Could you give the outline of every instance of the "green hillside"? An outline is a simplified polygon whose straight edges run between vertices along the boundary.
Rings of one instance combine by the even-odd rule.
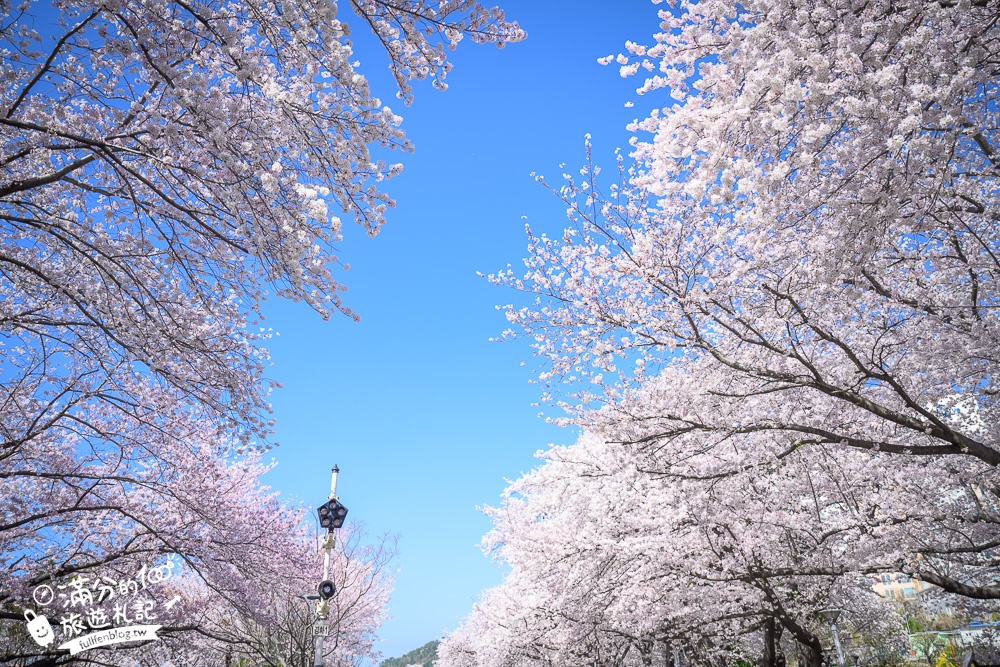
[[[434,640],[397,658],[390,658],[380,663],[379,667],[406,667],[409,665],[419,664],[423,667],[431,667],[437,658],[437,647],[440,641]]]

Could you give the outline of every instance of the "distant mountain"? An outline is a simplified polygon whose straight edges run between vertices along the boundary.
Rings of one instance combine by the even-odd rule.
[[[434,640],[397,658],[390,658],[380,663],[379,667],[408,667],[412,665],[419,665],[422,667],[432,667],[437,658],[437,647],[440,641]]]

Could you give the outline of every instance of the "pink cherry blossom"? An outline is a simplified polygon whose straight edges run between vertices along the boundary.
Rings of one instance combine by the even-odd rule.
[[[544,364],[538,379],[583,435],[574,446],[549,450],[540,468],[512,484],[484,546],[511,569],[441,648],[444,665],[580,664],[581,653],[603,664],[659,664],[679,650],[693,664],[745,658],[775,666],[780,650],[799,652],[799,664],[817,664],[829,630],[816,613],[827,606],[847,609],[843,629],[890,647],[900,629],[871,623],[889,612],[871,589],[871,574],[897,572],[918,577],[960,597],[997,599],[998,422],[1000,242],[997,208],[996,11],[985,2],[815,2],[675,0],[659,11],[659,32],[600,62],[642,79],[637,92],[662,99],[665,106],[635,123],[631,159],[620,156],[617,180],[599,176],[593,161],[552,189],[563,201],[570,223],[561,236],[531,231],[525,274],[507,270],[490,278],[534,298],[506,309],[513,335],[529,336]]]
[[[376,185],[401,169],[373,158],[372,147],[410,150],[398,115],[373,94],[355,63],[348,24],[374,32],[389,54],[404,102],[411,98],[410,79],[432,78],[441,88],[449,67],[444,51],[464,38],[500,46],[525,34],[498,9],[471,2],[448,3],[361,1],[348,3],[355,15],[348,20],[331,1],[258,2],[138,0],[71,0],[17,4],[0,0],[0,431],[0,636],[0,660],[46,653],[12,626],[22,623],[34,586],[78,574],[130,572],[146,561],[176,555],[190,571],[189,589],[164,625],[189,639],[194,634],[234,645],[276,630],[319,578],[316,545],[301,511],[289,508],[259,485],[270,432],[268,358],[258,305],[272,294],[306,302],[324,318],[338,311],[351,317],[338,274],[342,216],[376,235],[393,203]],[[337,569],[345,606],[328,649],[341,661],[368,660],[390,583],[383,570],[390,548],[369,554],[349,535]],[[228,615],[240,622],[218,629]]]

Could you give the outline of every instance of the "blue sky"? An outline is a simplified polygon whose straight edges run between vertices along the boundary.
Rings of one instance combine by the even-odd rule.
[[[575,433],[548,425],[538,415],[539,386],[528,383],[538,366],[526,341],[490,343],[508,324],[494,306],[520,298],[478,276],[512,265],[518,270],[526,253],[523,215],[534,229],[557,233],[565,222],[564,206],[529,176],[534,170],[558,184],[563,168],[575,172],[584,161],[584,135],[591,132],[596,162],[612,170],[615,147],[627,148],[626,124],[655,99],[625,109],[641,80],[619,78],[617,65],[599,66],[596,58],[621,51],[626,40],[645,41],[657,28],[656,8],[646,0],[515,2],[502,5],[528,31],[528,40],[502,50],[464,42],[455,53],[446,93],[417,84],[415,103],[407,108],[396,101],[385,61],[354,22],[356,50],[375,92],[399,114],[416,152],[395,156],[405,164],[403,174],[385,186],[398,203],[378,238],[368,239],[357,228],[345,230],[341,259],[352,266],[342,277],[349,287],[344,301],[363,318],[357,325],[344,317],[325,322],[301,304],[269,302],[266,323],[281,334],[270,342],[273,364],[269,376],[285,385],[273,395],[279,447],[271,452],[280,465],[265,480],[284,495],[317,504],[328,494],[329,469],[335,462],[341,469],[339,493],[353,520],[364,522],[371,533],[398,533],[400,569],[379,648],[386,656],[397,656],[453,629],[471,608],[482,588],[498,584],[503,572],[481,554],[477,544],[490,525],[476,507],[497,503],[506,482],[535,467],[534,453],[552,443],[571,443]]]

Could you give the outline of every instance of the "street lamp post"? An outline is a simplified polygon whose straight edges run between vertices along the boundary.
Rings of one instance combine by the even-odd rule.
[[[327,623],[330,601],[336,593],[336,588],[330,577],[331,556],[335,545],[335,530],[341,528],[349,510],[339,502],[336,491],[339,473],[339,469],[335,464],[332,469],[331,490],[327,501],[317,509],[320,526],[328,531],[321,542],[324,553],[323,578],[318,587],[317,605],[316,609],[317,619],[314,629],[315,643],[313,667],[323,667],[323,642],[329,630]]]
[[[845,667],[845,661],[839,638],[838,630],[836,624],[836,620],[840,617],[841,610],[837,609],[826,609],[819,612],[820,615],[831,624],[834,642],[838,657],[839,667]]]
[[[299,599],[305,601],[307,609],[307,614],[312,611],[311,601],[321,601],[321,597],[317,594],[313,594],[305,594],[295,596]],[[311,628],[311,635],[313,642],[314,652],[313,656],[315,657],[315,640],[317,633],[316,625],[314,624]],[[305,637],[305,642],[309,643],[309,636]],[[310,629],[307,625],[307,630],[310,630]]]

